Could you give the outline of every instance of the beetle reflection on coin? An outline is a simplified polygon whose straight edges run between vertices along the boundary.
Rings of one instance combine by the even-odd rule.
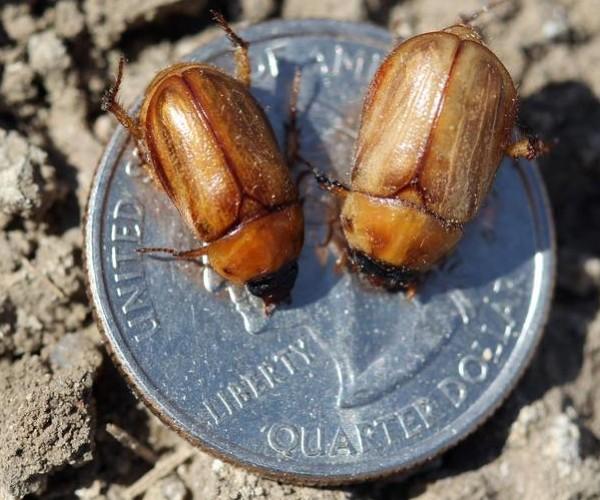
[[[235,47],[236,79],[213,66],[196,63],[176,64],[160,72],[149,85],[138,118],[130,117],[116,100],[124,63],[121,59],[117,81],[104,98],[103,108],[113,113],[134,138],[148,172],[158,186],[165,191],[187,224],[206,245],[186,251],[155,247],[137,249],[142,253],[167,253],[177,258],[190,260],[206,255],[212,268],[223,277],[237,284],[245,284],[251,293],[262,298],[268,307],[288,298],[297,276],[297,259],[302,248],[304,231],[303,216],[296,187],[277,145],[273,131],[263,111],[250,93],[250,67],[247,43],[234,33],[220,14],[215,14],[215,20],[220,24]]]
[[[361,124],[356,146],[350,188],[317,172],[316,179],[322,187],[343,199],[341,226],[349,247],[350,258],[357,269],[375,285],[393,291],[411,287],[418,277],[451,252],[463,235],[463,226],[475,217],[488,193],[503,155],[532,159],[547,148],[538,139],[524,139],[511,144],[518,100],[514,84],[503,63],[484,45],[480,36],[470,24],[457,24],[440,31],[418,35],[399,44],[386,58],[373,78],[363,105]]]

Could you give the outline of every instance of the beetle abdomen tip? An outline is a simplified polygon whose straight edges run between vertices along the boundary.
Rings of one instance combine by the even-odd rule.
[[[278,303],[286,300],[290,297],[290,292],[294,285],[298,272],[298,265],[296,260],[286,264],[275,272],[260,276],[251,280],[246,283],[248,290],[254,295],[263,299],[267,304],[272,303]]]
[[[351,250],[350,255],[352,262],[357,268],[359,273],[367,278],[370,283],[377,287],[381,287],[390,292],[396,292],[405,290],[415,283],[422,273],[402,266],[395,266],[387,264],[372,257],[361,251],[355,250]]]

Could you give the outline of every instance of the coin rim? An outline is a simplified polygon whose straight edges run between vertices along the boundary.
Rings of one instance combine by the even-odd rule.
[[[105,212],[106,197],[98,199],[99,190],[109,183],[115,171],[107,171],[106,166],[118,162],[129,140],[123,127],[119,125],[113,134],[96,169],[84,217],[84,235],[85,243],[84,262],[88,296],[93,307],[93,314],[105,341],[105,345],[110,356],[136,394],[160,420],[193,445],[222,460],[269,478],[307,485],[338,485],[377,479],[409,470],[437,456],[464,439],[489,418],[504,401],[521,377],[538,345],[549,313],[556,272],[555,233],[549,201],[541,176],[535,167],[523,162],[518,169],[528,191],[536,232],[536,242],[545,249],[536,253],[534,260],[541,260],[534,268],[540,275],[539,291],[532,293],[531,298],[538,298],[538,307],[532,311],[531,300],[528,310],[530,324],[538,328],[530,333],[522,332],[513,349],[510,357],[497,376],[471,406],[443,429],[419,442],[420,453],[402,464],[361,473],[324,474],[296,473],[263,464],[258,465],[191,434],[171,411],[156,399],[155,388],[143,374],[133,372],[126,355],[110,332],[112,328],[120,332],[115,320],[107,313],[110,308],[106,287],[93,273],[93,268],[102,269],[101,245],[94,245],[101,235],[102,217]],[[373,25],[329,20],[304,20],[296,21],[274,20],[249,27],[240,32],[251,44],[283,36],[288,37],[312,35],[325,36],[347,40],[350,32],[354,43],[363,39],[390,47],[392,40],[388,32]],[[221,37],[194,51],[192,59],[207,59],[230,49],[227,40]],[[357,464],[337,464],[338,468],[351,468]]]

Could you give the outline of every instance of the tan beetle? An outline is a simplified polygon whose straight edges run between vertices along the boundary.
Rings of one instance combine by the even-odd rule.
[[[412,37],[396,46],[379,67],[370,85],[363,106],[360,128],[355,151],[350,188],[315,171],[317,180],[322,187],[343,199],[340,221],[354,265],[376,285],[392,290],[410,287],[418,277],[451,252],[463,235],[463,226],[475,217],[489,191],[503,155],[532,158],[547,148],[538,139],[526,139],[511,143],[518,102],[516,89],[509,73],[497,57],[484,44],[480,36],[469,23],[461,23],[442,30]]]
[[[262,298],[267,306],[288,298],[297,274],[297,260],[303,244],[304,228],[303,215],[296,188],[285,160],[278,148],[273,131],[263,110],[250,93],[250,66],[247,43],[234,33],[220,14],[212,13],[235,47],[236,79],[211,65],[195,63],[176,64],[160,72],[148,86],[139,115],[131,118],[116,99],[123,69],[122,59],[115,84],[104,97],[103,108],[113,113],[119,121],[132,135],[141,154],[147,170],[158,186],[165,191],[195,235],[207,244],[196,249],[181,251],[168,248],[140,248],[140,253],[164,252],[181,259],[195,259],[206,254],[213,269],[225,278],[235,283],[247,285],[250,292]]]

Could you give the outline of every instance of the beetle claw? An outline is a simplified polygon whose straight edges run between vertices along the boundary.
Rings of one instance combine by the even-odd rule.
[[[520,158],[524,158],[531,160],[548,153],[551,149],[549,145],[537,137],[528,137],[520,140],[512,144],[507,148],[506,153],[514,159]]]
[[[248,53],[249,43],[238,35],[231,27],[221,12],[214,10],[210,10],[213,19],[225,33],[225,34],[235,49],[236,74],[236,78],[249,87],[251,82],[251,67]]]

